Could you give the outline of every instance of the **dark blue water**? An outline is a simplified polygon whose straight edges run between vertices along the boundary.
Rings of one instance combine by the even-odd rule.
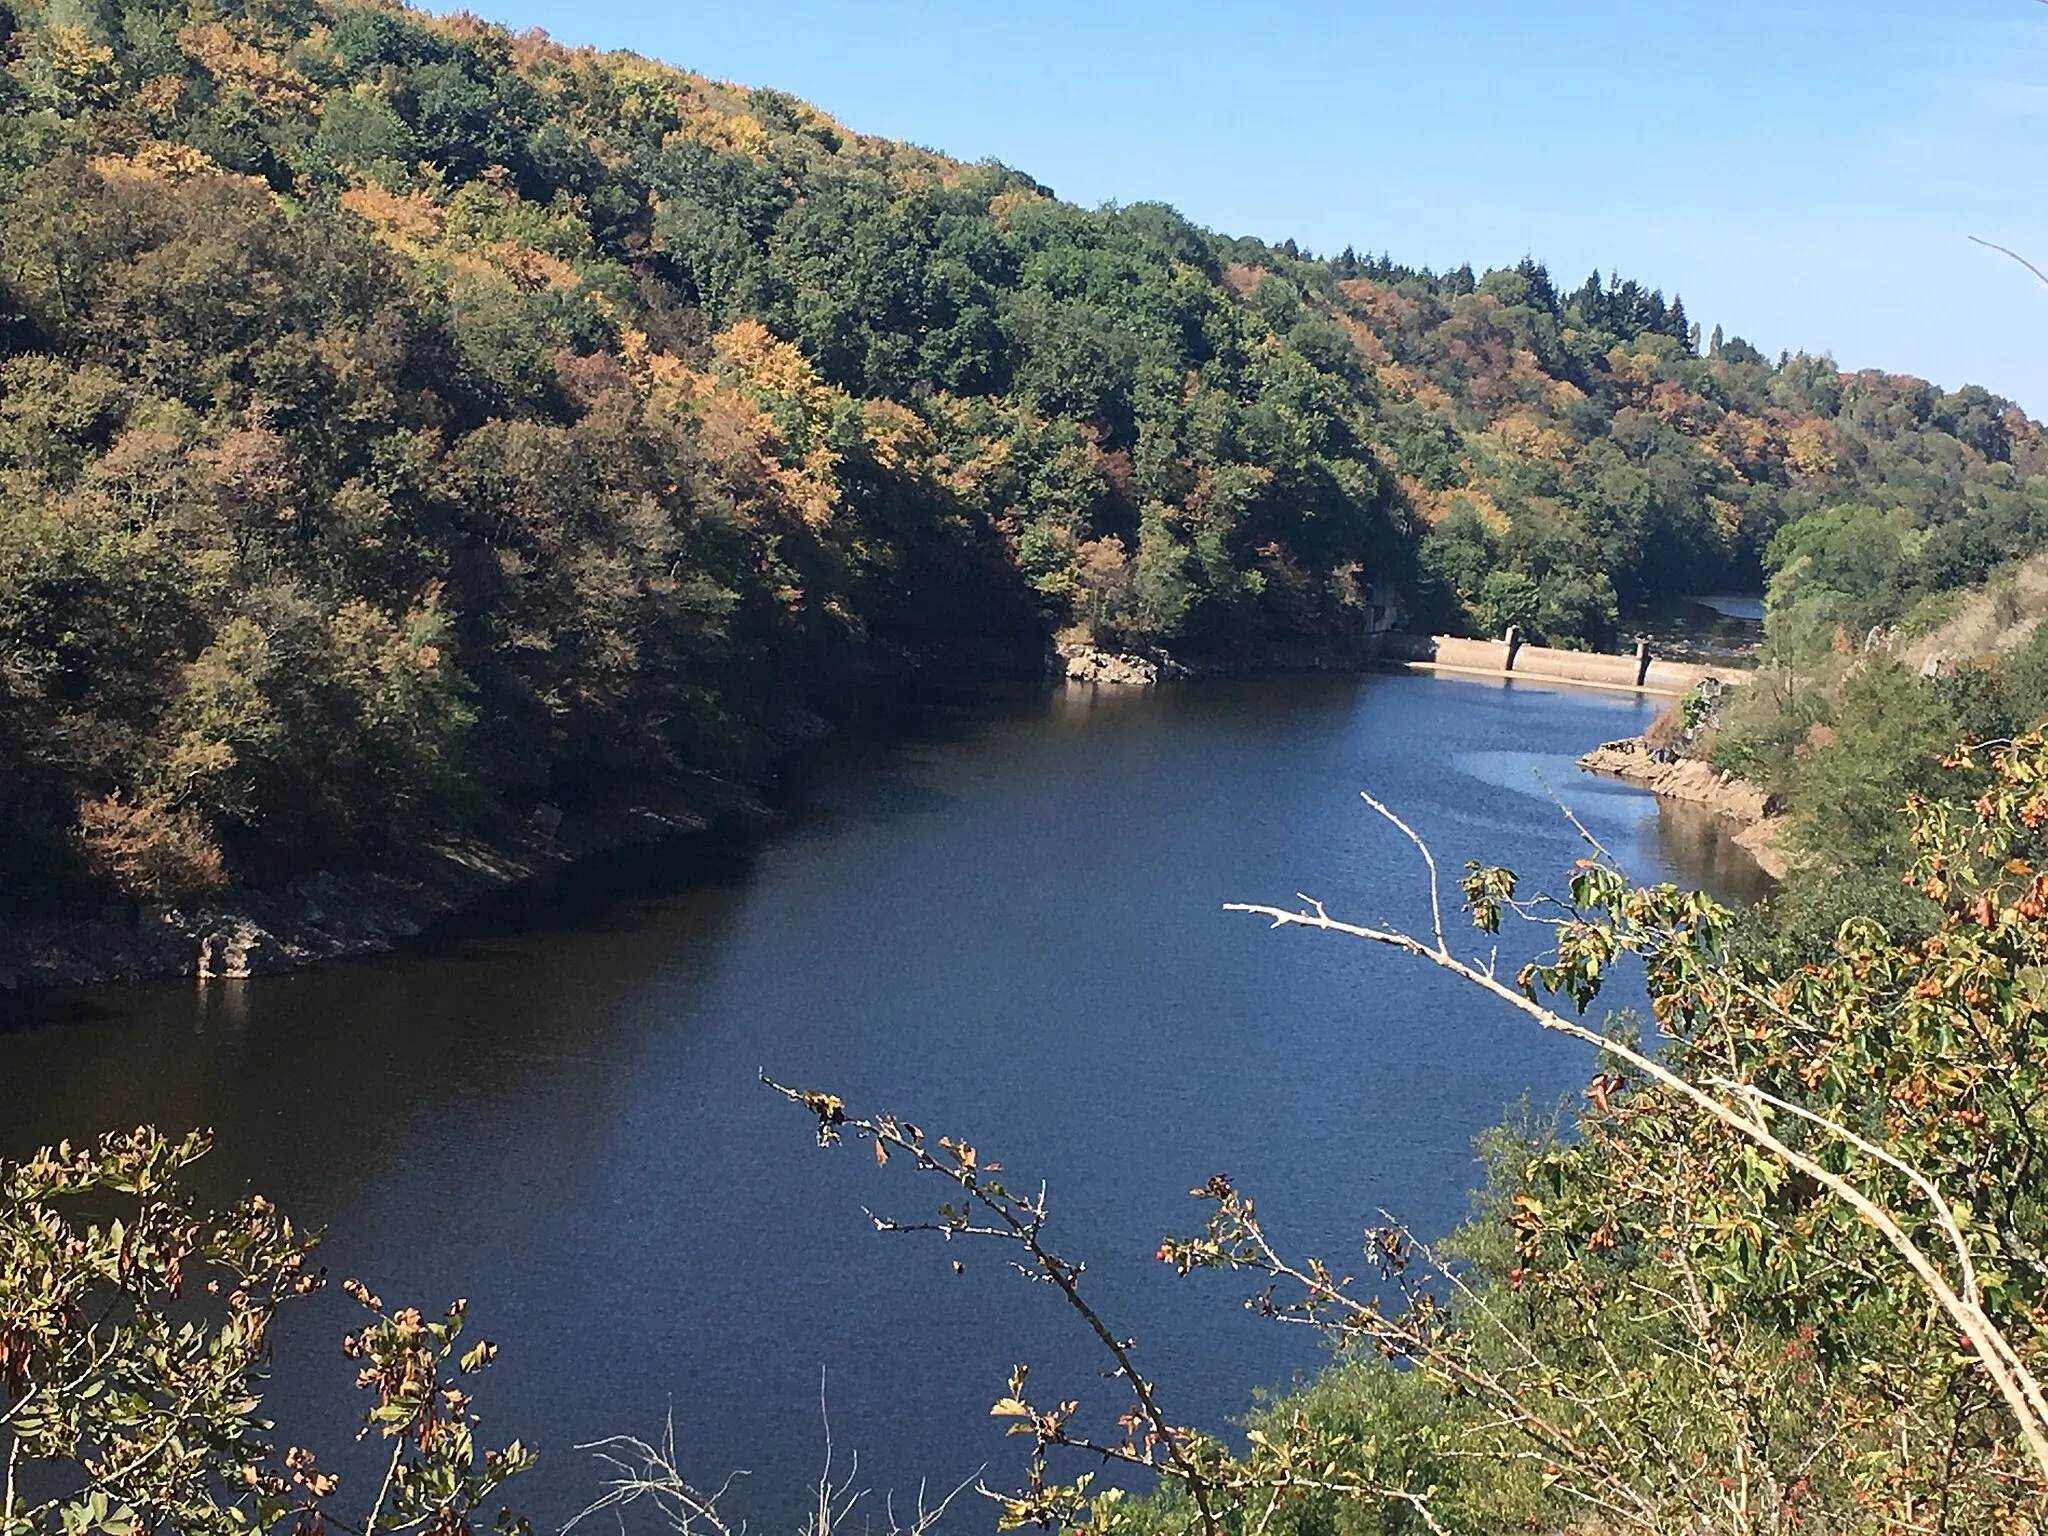
[[[598,876],[500,932],[291,978],[42,999],[0,1039],[0,1153],[145,1120],[216,1128],[215,1185],[259,1188],[328,1232],[327,1265],[425,1307],[461,1293],[504,1354],[482,1389],[487,1433],[539,1443],[545,1459],[521,1498],[539,1524],[557,1525],[596,1489],[597,1469],[571,1446],[613,1432],[653,1435],[672,1408],[680,1452],[704,1481],[749,1468],[729,1504],[765,1529],[793,1529],[817,1469],[822,1370],[840,1454],[860,1448],[863,1483],[904,1490],[1018,1462],[986,1410],[1019,1360],[1044,1398],[1106,1399],[1080,1327],[987,1248],[875,1233],[861,1207],[923,1217],[946,1195],[854,1150],[818,1151],[803,1115],[756,1085],[757,1068],[970,1140],[1022,1180],[1049,1182],[1054,1234],[1183,1421],[1223,1429],[1253,1393],[1316,1365],[1312,1342],[1247,1315],[1228,1278],[1176,1279],[1150,1256],[1162,1233],[1199,1224],[1189,1187],[1228,1170],[1290,1247],[1345,1257],[1382,1207],[1436,1235],[1466,1210],[1471,1138],[1525,1093],[1542,1103],[1584,1087],[1588,1057],[1400,956],[1223,914],[1223,902],[1321,896],[1336,915],[1426,923],[1422,869],[1407,844],[1358,800],[1368,787],[1430,839],[1447,872],[1479,857],[1555,879],[1582,850],[1546,783],[1639,875],[1741,882],[1707,824],[1663,821],[1648,796],[1577,772],[1575,754],[1646,723],[1649,707],[1615,695],[1423,678],[1373,676],[1205,683],[1143,694],[1082,693],[929,711],[909,738],[841,744],[808,780],[798,821],[754,851],[684,848]],[[351,1370],[334,1346],[351,1308],[330,1293],[284,1331],[274,1404],[285,1438],[329,1447],[344,1439]]]

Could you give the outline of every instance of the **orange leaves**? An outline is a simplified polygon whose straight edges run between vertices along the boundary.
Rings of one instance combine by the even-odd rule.
[[[400,196],[374,182],[344,190],[340,198],[342,205],[370,224],[380,240],[398,250],[417,256],[422,245],[439,241],[445,224],[445,211],[423,190]]]
[[[219,889],[228,880],[224,860],[202,819],[192,812],[154,801],[128,801],[117,792],[81,801],[78,810],[78,832],[90,871],[128,895],[173,900]]]
[[[566,292],[578,286],[580,278],[574,268],[556,256],[515,241],[492,241],[482,246],[480,254],[524,292],[550,291]]]
[[[224,86],[243,86],[271,116],[316,109],[321,99],[318,87],[287,65],[280,55],[250,45],[237,38],[220,21],[187,25],[177,32],[178,48]]]
[[[876,462],[889,469],[909,469],[921,466],[933,456],[936,446],[931,430],[915,412],[897,402],[885,399],[872,399],[861,403],[863,421]]]
[[[202,151],[181,143],[150,140],[144,142],[127,156],[96,156],[88,162],[96,174],[109,183],[124,181],[163,181],[176,184],[200,175],[229,175]]]

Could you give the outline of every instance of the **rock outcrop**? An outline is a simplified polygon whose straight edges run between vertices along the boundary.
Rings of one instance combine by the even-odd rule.
[[[1639,736],[1606,743],[1579,758],[1580,768],[1617,777],[1647,789],[1660,796],[1705,807],[1742,827],[1735,839],[1767,874],[1782,880],[1789,865],[1779,843],[1783,827],[1783,809],[1774,796],[1754,784],[1717,771],[1704,760],[1660,754]]]
[[[1103,650],[1087,643],[1070,642],[1059,645],[1055,653],[1055,672],[1067,682],[1117,687],[1144,687],[1184,675],[1184,669],[1167,656]]]

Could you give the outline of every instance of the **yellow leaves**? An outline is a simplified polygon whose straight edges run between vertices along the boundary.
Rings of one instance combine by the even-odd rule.
[[[752,386],[807,405],[829,402],[830,392],[818,382],[815,372],[797,347],[778,338],[756,319],[742,320],[713,338],[713,347],[718,356],[734,366]]]
[[[875,461],[888,469],[900,469],[929,460],[933,456],[936,446],[930,429],[915,412],[895,401],[879,399],[862,402],[863,422]]]
[[[1813,421],[1792,430],[1786,438],[1786,460],[1796,472],[1804,476],[1817,477],[1833,474],[1839,465],[1831,434],[1825,423]]]
[[[422,190],[401,196],[373,182],[344,190],[340,199],[344,207],[369,223],[380,241],[407,254],[417,256],[425,244],[439,241],[445,225],[445,211]]]
[[[1566,379],[1551,380],[1546,389],[1544,403],[1552,412],[1563,413],[1586,400],[1586,395],[1577,385]]]
[[[1559,426],[1546,422],[1526,410],[1504,418],[1492,430],[1492,434],[1505,450],[1515,455],[1559,465],[1567,464],[1573,456],[1574,443],[1570,434]]]
[[[238,39],[220,22],[187,25],[177,32],[178,48],[221,84],[244,87],[266,111],[274,115],[314,109],[321,99],[318,87],[284,63],[277,54],[260,49]]]
[[[1007,230],[1017,211],[1032,204],[1047,201],[1042,195],[1029,189],[1016,188],[1000,193],[988,202],[989,216],[999,229]]]
[[[822,383],[797,348],[780,340],[758,322],[748,319],[717,335],[712,345],[728,376],[719,380],[691,374],[688,381],[707,455],[733,485],[767,493],[814,527],[830,522],[839,503],[838,456],[821,439],[845,394]],[[917,440],[910,423],[881,412],[892,447],[909,448]],[[779,421],[783,405],[797,407],[792,425],[808,440],[799,452]],[[650,379],[659,365],[643,346],[640,353]]]
[[[1378,381],[1386,399],[1394,403],[1402,403],[1414,399],[1421,384],[1417,376],[1398,362],[1389,362],[1379,367],[1377,375]]]
[[[1706,400],[1676,382],[1668,379],[1658,381],[1651,387],[1649,407],[1651,411],[1682,433],[1695,436],[1703,434],[1716,424],[1718,413]]]
[[[1014,1418],[1031,1418],[1031,1411],[1027,1405],[1017,1397],[1009,1396],[999,1400],[990,1408],[990,1416]]]
[[[1486,529],[1498,536],[1506,534],[1509,524],[1508,514],[1485,492],[1467,487],[1440,494],[1438,498],[1442,508],[1441,516],[1460,510],[1470,511]]]
[[[479,238],[475,199],[458,196],[454,209],[443,205],[426,188],[400,194],[372,181],[342,191],[342,206],[366,221],[381,244],[413,260],[446,259],[452,272],[473,279],[507,282],[520,293],[572,291],[581,283],[581,276],[568,261],[518,238]],[[532,212],[532,204],[522,205],[514,192],[504,191],[495,200],[507,206],[491,210],[514,219],[521,210]]]
[[[74,112],[86,106],[111,104],[118,95],[119,77],[112,49],[96,44],[82,28],[72,25],[57,25],[43,29],[22,59],[14,66],[13,73],[31,83],[47,83],[66,112]]]
[[[761,123],[746,113],[727,113],[708,109],[687,118],[683,130],[684,135],[722,152],[745,155],[756,160],[764,159],[770,146],[770,136]]]
[[[135,90],[134,99],[137,108],[155,125],[165,125],[175,120],[185,83],[180,75],[169,74],[151,78],[141,83]]]
[[[143,143],[128,156],[96,156],[87,161],[92,170],[110,185],[156,181],[176,184],[204,175],[229,175],[202,151],[181,143],[151,140]]]
[[[495,241],[482,247],[481,254],[523,291],[536,292],[544,289],[565,293],[575,288],[581,279],[568,263],[548,253],[514,241]]]
[[[813,526],[822,526],[832,520],[841,494],[836,479],[837,456],[822,446],[814,446],[804,456],[801,471],[787,473],[782,477],[785,490],[803,520]]]
[[[1445,390],[1433,383],[1408,375],[1404,375],[1410,382],[1409,397],[1422,406],[1441,415],[1455,418],[1460,410],[1458,402]],[[1383,370],[1382,378],[1390,370]]]
[[[712,382],[697,374],[678,358],[653,348],[646,334],[633,327],[621,325],[619,332],[619,353],[625,368],[652,403],[675,414],[685,410],[684,398],[695,393],[700,384],[708,389]],[[610,318],[611,308],[599,294],[599,306]]]
[[[818,1118],[817,1141],[822,1148],[838,1142],[841,1127],[846,1121],[844,1102],[839,1096],[817,1091],[805,1091],[798,1095],[799,1101],[814,1113]]]

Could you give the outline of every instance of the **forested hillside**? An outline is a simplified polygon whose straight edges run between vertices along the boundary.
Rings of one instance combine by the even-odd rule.
[[[1161,206],[1077,209],[1020,173],[860,136],[790,97],[404,9],[261,0],[16,0],[0,11],[0,888],[22,900],[90,890],[169,897],[392,851],[499,813],[585,801],[690,770],[730,771],[756,759],[778,718],[876,651],[931,653],[990,638],[1029,648],[1069,625],[1106,640],[1226,646],[1256,636],[1355,641],[1395,601],[1415,624],[1525,628],[1558,643],[1613,641],[1623,607],[1660,593],[1758,579],[1763,549],[1791,519],[1851,501],[1875,506],[1897,535],[1886,587],[1911,596],[1976,578],[2048,527],[2048,444],[2006,401],[1713,340],[1705,357],[1679,303],[1613,279],[1562,293],[1539,266],[1438,275],[1213,236]]]

